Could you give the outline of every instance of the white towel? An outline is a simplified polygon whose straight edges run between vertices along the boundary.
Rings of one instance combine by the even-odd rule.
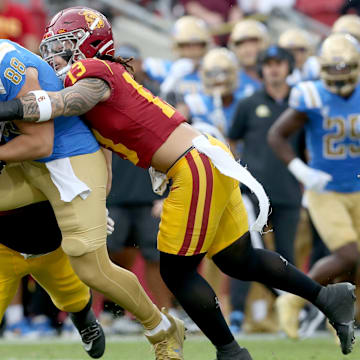
[[[85,200],[88,196],[90,194],[91,190],[86,184],[76,177],[74,172],[69,158],[64,158],[62,159],[58,159],[51,161],[45,163],[50,173],[51,178],[53,182],[59,191],[61,200],[65,202],[70,202],[78,195]]]
[[[210,142],[205,136],[201,135],[193,139],[193,144],[198,151],[209,157],[216,168],[223,174],[233,178],[246,185],[249,189],[255,193],[259,201],[260,212],[255,222],[251,225],[250,230],[254,230],[263,233],[263,228],[267,223],[269,208],[269,200],[261,184],[252,176],[250,172],[234,160],[232,156],[219,146],[213,145]]]

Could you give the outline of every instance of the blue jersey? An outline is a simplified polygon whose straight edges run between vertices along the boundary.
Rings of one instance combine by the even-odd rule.
[[[201,92],[192,94],[185,95],[185,102],[189,108],[191,117],[194,123],[198,122],[202,122],[207,123],[216,127],[223,133],[221,134],[227,134],[230,127],[233,116],[238,100],[244,97],[244,93],[238,89],[233,93],[234,97],[233,101],[230,105],[226,107],[217,105],[215,100],[213,96],[208,95]]]
[[[60,91],[63,87],[62,82],[57,77],[55,72],[46,62],[36,55],[17,44],[8,40],[0,40],[0,101],[14,100],[25,83],[26,77],[25,73],[27,68],[31,67],[37,69],[39,82],[42,89],[48,91]],[[54,119],[54,143],[52,155],[38,161],[45,162],[62,158],[96,152],[99,148],[99,145],[89,129],[77,116],[67,117],[62,116]],[[4,133],[5,140],[8,141],[20,133],[12,123],[6,126],[7,130]]]
[[[256,79],[255,79],[247,74],[243,69],[240,69],[238,73],[238,78],[239,90],[244,96],[245,97],[251,96],[254,92],[262,88],[262,83]]]
[[[317,57],[313,56],[310,56],[305,62],[302,68],[301,69],[297,68],[295,68],[293,72],[287,77],[287,83],[291,86],[293,86],[302,81],[313,81],[319,79],[320,67],[320,65]]]
[[[178,81],[176,89],[176,92],[184,96],[188,94],[196,93],[202,90],[203,89],[202,84],[200,77],[199,71],[196,71],[183,77]]]
[[[150,58],[146,58],[143,62],[143,68],[144,72],[148,75],[150,79],[156,81],[160,84],[162,83],[169,74],[171,67],[173,63],[172,61],[159,58],[155,58],[149,57]]]
[[[308,120],[305,127],[306,137],[306,143],[310,158],[309,165],[313,168],[324,171],[332,175],[333,179],[328,184],[324,190],[346,193],[360,191],[360,180],[356,177],[359,171],[360,161],[360,84],[356,87],[351,97],[347,99],[332,93],[326,89],[322,82],[320,81],[309,81],[300,83],[293,88],[290,95],[289,104],[291,108],[307,114]]]

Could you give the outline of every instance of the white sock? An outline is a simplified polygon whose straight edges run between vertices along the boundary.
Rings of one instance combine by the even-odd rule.
[[[23,317],[23,307],[21,304],[17,304],[15,305],[11,305],[7,308],[6,313],[6,317],[7,325],[12,325],[20,321]]]
[[[171,324],[167,317],[163,314],[161,314],[162,318],[161,322],[153,329],[151,330],[147,330],[145,331],[145,335],[150,336],[156,335],[158,333],[163,330],[165,331],[169,329],[171,326]]]

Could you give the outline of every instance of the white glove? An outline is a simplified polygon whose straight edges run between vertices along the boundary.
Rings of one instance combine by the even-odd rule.
[[[288,169],[294,176],[294,177],[304,185],[306,189],[313,190],[318,192],[322,192],[328,183],[328,182],[332,180],[332,176],[329,174],[323,171],[311,168],[298,158],[294,158],[288,165]]]
[[[107,224],[107,234],[110,235],[113,233],[114,229],[115,222],[114,221],[109,215],[109,212],[107,208],[106,208]]]
[[[178,81],[185,76],[192,73],[194,70],[194,64],[192,60],[188,58],[181,58],[174,62],[171,67],[169,73],[166,78],[160,86],[160,90],[162,94],[166,94],[174,90]]]

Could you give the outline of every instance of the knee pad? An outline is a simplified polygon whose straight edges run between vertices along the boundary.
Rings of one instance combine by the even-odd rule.
[[[91,251],[89,244],[85,242],[83,238],[79,237],[72,236],[70,237],[64,237],[61,245],[63,250],[67,255],[75,257],[81,256]]]

